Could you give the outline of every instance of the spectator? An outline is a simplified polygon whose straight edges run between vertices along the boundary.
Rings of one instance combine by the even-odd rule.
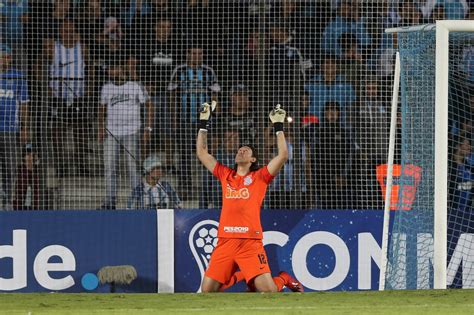
[[[77,22],[77,26],[82,40],[87,46],[93,48],[96,42],[104,28],[104,24],[106,16],[106,12],[104,4],[101,0],[87,0],[89,1],[84,1],[78,4],[76,8],[77,13],[75,14]]]
[[[364,89],[358,102],[356,102],[350,113],[350,119],[355,135],[355,145],[358,149],[354,157],[354,169],[353,179],[356,184],[352,185],[357,192],[354,196],[365,196],[358,201],[363,204],[359,207],[368,208],[383,209],[383,199],[380,198],[379,187],[376,177],[376,166],[387,162],[390,133],[390,106],[380,96],[380,85],[376,77],[368,77],[364,83]]]
[[[474,227],[472,223],[473,209],[473,188],[474,178],[472,158],[472,141],[467,138],[460,137],[457,141],[454,150],[449,159],[451,163],[449,178],[449,187],[447,219],[448,223],[448,239],[452,244],[456,242],[457,238],[464,233],[474,233]],[[453,288],[461,288],[461,279],[459,278],[454,280],[450,287]],[[449,248],[448,259],[453,253],[453,248]]]
[[[12,51],[6,44],[0,44],[0,153],[1,181],[3,194],[0,206],[4,209],[9,210],[13,210],[12,200],[13,178],[17,163],[19,159],[20,143],[27,143],[29,136],[29,111],[28,104],[29,100],[28,85],[25,77],[22,72],[12,67]]]
[[[316,208],[317,203],[317,199],[315,177],[314,149],[317,143],[316,140],[316,134],[317,126],[319,123],[319,119],[314,115],[308,114],[303,117],[301,125],[301,141],[303,148],[302,148],[304,159],[302,176],[302,181],[305,183],[304,188],[305,196],[303,204],[303,207],[308,208]]]
[[[141,77],[141,81],[144,82],[152,94],[160,94],[166,90],[168,81],[173,69],[181,60],[179,42],[174,31],[174,24],[171,19],[163,17],[155,20],[150,36],[147,41],[138,46],[134,53],[139,61],[139,65],[138,69]]]
[[[239,134],[240,143],[253,143],[258,137],[256,127],[258,122],[254,111],[250,111],[251,103],[248,90],[246,86],[242,84],[235,84],[231,89],[229,98],[230,102],[218,115],[217,120],[218,129],[224,132],[228,129],[236,130]],[[235,153],[235,150],[231,151]]]
[[[305,56],[310,56],[311,45],[316,42],[315,38],[321,37],[321,28],[319,23],[326,23],[320,19],[315,19],[311,14],[310,8],[315,10],[319,9],[318,4],[306,3],[295,0],[283,0],[281,1],[275,1],[272,5],[271,11],[272,16],[270,18],[278,21],[279,25],[285,25],[291,38],[292,45],[299,48],[297,49]]]
[[[56,170],[56,175],[62,176],[75,169],[77,175],[88,175],[89,171],[87,158],[88,146],[89,117],[91,108],[87,106],[86,95],[86,65],[88,61],[88,48],[82,42],[73,22],[66,20],[61,23],[60,30],[60,36],[57,41],[47,40],[45,44],[45,55],[49,63],[49,115],[51,122],[48,138],[52,140],[53,164]],[[66,130],[71,130],[73,135],[74,149],[72,167],[66,159]]]
[[[350,194],[349,187],[349,179],[347,175],[349,174],[350,150],[350,144],[346,129],[342,126],[341,119],[341,110],[338,102],[327,102],[324,108],[324,120],[315,131],[316,143],[314,147],[312,163],[315,165],[315,179],[318,200],[322,209],[350,209],[351,207],[348,202]]]
[[[367,28],[370,33],[372,41],[372,47],[373,49],[379,46],[381,42],[386,35],[385,33],[385,29],[395,27],[399,24],[400,18],[398,15],[398,3],[391,0],[381,0],[376,2],[368,2],[364,9],[364,14],[367,19]]]
[[[365,18],[361,16],[358,5],[358,1],[352,0],[341,0],[339,6],[338,13],[334,19],[327,25],[324,31],[322,43],[322,47],[325,53],[337,56],[341,56],[341,48],[339,44],[339,39],[342,34],[347,33],[353,33],[357,39],[358,46],[358,50],[367,49],[371,43],[371,38],[368,31],[367,31]]]
[[[351,104],[355,99],[355,94],[353,86],[345,81],[339,74],[337,59],[333,56],[328,55],[323,58],[321,67],[322,75],[316,75],[307,82],[305,86],[305,90],[309,96],[309,103],[308,114],[317,116],[320,121],[324,120],[322,116],[323,109],[327,102],[336,102],[339,104],[343,122],[345,122],[345,108]]]
[[[305,71],[312,66],[310,60],[305,60],[298,49],[293,46],[292,40],[287,25],[274,24],[271,29],[271,38],[273,43],[269,50],[268,61],[268,68],[267,79],[270,89],[269,93],[270,97],[270,103],[275,104],[280,103],[294,107],[287,110],[294,116],[300,113],[300,108],[304,81],[305,79]]]
[[[367,76],[365,62],[362,54],[359,53],[357,47],[357,40],[354,34],[350,33],[343,33],[340,38],[340,44],[342,51],[341,63],[339,68],[340,74],[344,76],[344,79],[348,82],[354,87],[356,95],[360,95],[361,87],[363,81],[363,77]]]
[[[137,45],[140,46],[145,41],[153,37],[154,29],[158,20],[167,20],[174,21],[176,14],[173,7],[169,0],[149,0],[147,5],[140,15],[137,15],[133,20],[128,33],[128,38],[129,44],[133,46]]]
[[[400,20],[398,13],[398,4],[390,0],[381,0],[383,1],[372,2],[368,3],[366,8],[368,17],[368,28],[372,40],[372,44],[369,53],[364,53],[364,59],[366,63],[366,68],[379,76],[379,79],[385,83],[380,89],[387,88],[382,95],[390,95],[388,88],[393,83],[393,76],[395,56],[397,49],[397,34],[386,33],[384,29],[397,27]],[[363,78],[360,79],[359,84],[363,82]]]
[[[169,98],[167,87],[168,80],[175,66],[180,63],[180,53],[174,30],[174,26],[172,20],[167,18],[160,18],[154,22],[152,36],[136,48],[135,55],[138,60],[138,72],[142,82],[146,87],[150,94],[155,106],[155,116],[160,118],[161,123],[156,125],[152,134],[152,138],[150,144],[152,152],[157,149],[166,153],[166,165],[170,165],[173,158],[171,151],[171,140],[172,136],[170,123]]]
[[[179,21],[179,25],[183,26],[182,35],[191,38],[197,38],[201,40],[206,40],[210,50],[217,45],[216,29],[222,26],[222,22],[221,19],[224,14],[222,7],[219,7],[219,4],[214,4],[213,1],[207,0],[185,0],[182,10],[181,18]],[[212,54],[212,51],[208,52]]]
[[[325,1],[315,1],[313,2],[305,3],[305,14],[304,18],[307,22],[307,27],[305,31],[304,42],[305,40],[304,47],[301,47],[305,56],[310,56],[314,65],[318,64],[322,54],[322,38],[327,25],[335,18],[335,10],[332,10],[329,2]]]
[[[472,0],[470,0],[470,6],[469,13],[467,15],[466,20],[472,20],[470,21],[474,20],[474,1]]]
[[[246,5],[246,1],[240,1],[223,2],[207,0],[183,0],[182,14],[178,17],[177,24],[180,28],[181,32],[181,36],[200,40],[206,47],[206,57],[205,62],[215,70],[219,75],[219,79],[221,86],[227,87],[229,82],[233,81],[232,72],[232,68],[229,68],[232,63],[231,38],[235,37],[235,33],[240,31],[245,33],[244,26],[238,25],[241,18],[239,10]]]
[[[39,172],[37,166],[39,162],[37,154],[31,144],[26,144],[23,151],[23,160],[17,170],[13,204],[14,210],[35,210],[39,209],[40,191],[40,187]]]
[[[52,7],[50,3],[46,3],[43,5],[48,6],[48,20],[44,22],[46,37],[50,39],[55,40],[60,36],[60,29],[63,22],[72,18],[73,8],[73,2],[70,0],[56,0],[52,2]]]
[[[110,16],[105,19],[104,23],[104,27],[102,33],[107,39],[116,40],[117,40],[119,44],[121,39],[124,33],[122,29],[122,27],[119,21],[116,17],[112,16]]]
[[[452,168],[450,171],[450,180],[452,204],[451,208],[456,208],[459,210],[465,210],[471,202],[472,188],[474,177],[472,170],[473,165],[470,164],[471,155],[473,154],[471,140],[462,136],[455,145],[455,149],[451,158],[452,162]]]
[[[368,69],[373,73],[377,73],[379,83],[380,83],[379,90],[380,88],[380,95],[390,99],[392,88],[395,65],[396,52],[398,49],[398,36],[391,34],[384,34],[381,41],[380,46],[375,49],[369,57],[368,55]]]
[[[446,19],[453,20],[462,19],[468,14],[469,10],[469,5],[467,0],[425,0],[419,1],[422,5],[420,6],[420,10],[422,13],[424,19],[428,19],[431,17],[433,21],[435,21],[433,12],[436,8],[439,5],[443,6],[443,10],[446,15]]]
[[[417,7],[413,1],[414,0],[402,0],[399,4],[399,18],[400,16],[399,26],[405,27],[407,26],[411,26],[415,25],[422,24],[422,16],[421,11]]]
[[[149,0],[130,0],[128,1],[122,1],[121,6],[120,22],[127,28],[130,28],[134,24],[135,20],[139,19],[146,15],[150,12],[152,8]]]
[[[49,37],[52,10],[52,3],[48,2],[47,4],[42,1],[33,1],[28,4],[29,8],[29,12],[33,12],[36,14],[28,14],[28,22],[24,26],[24,35],[26,46],[25,48],[28,52],[27,57],[27,69],[30,73],[32,77],[37,74],[35,70],[42,65],[42,54],[44,39]]]
[[[143,170],[144,174],[142,182],[133,190],[128,202],[127,209],[159,209],[182,208],[183,206],[181,201],[176,192],[168,182],[161,180],[162,174],[162,165],[160,161],[157,157],[152,155],[145,160],[143,164]]]
[[[29,11],[28,0],[18,0],[14,1],[2,1],[0,8],[0,42],[9,46],[12,50],[16,58],[15,63],[16,67],[25,70],[25,58],[27,57],[23,49],[25,41],[24,34],[24,25],[28,20],[28,15]]]
[[[463,76],[462,81],[464,81],[467,86],[471,88],[474,88],[474,44],[466,44],[463,48],[462,46],[461,59],[459,65],[459,69]]]
[[[288,159],[283,166],[279,174],[269,186],[268,189],[268,193],[265,204],[267,208],[276,209],[299,209],[305,206],[307,200],[302,200],[298,185],[295,184],[298,182],[304,182],[302,176],[300,176],[299,169],[296,165],[295,159],[298,156],[295,151],[301,147],[294,144],[294,140],[291,135],[287,130],[286,135],[286,141],[288,149]],[[268,135],[268,141],[270,141],[272,135]],[[269,128],[268,132],[272,133],[271,128]],[[275,150],[274,145],[271,150]]]
[[[247,82],[251,86],[258,86],[261,82],[259,64],[263,64],[266,50],[267,51],[269,46],[265,36],[264,32],[256,28],[248,31],[245,38],[243,40],[245,41],[243,51],[240,51],[236,45],[236,49],[232,45],[232,51],[233,57],[232,59],[235,63],[234,75],[235,79],[243,82]],[[243,34],[237,34],[236,36],[243,36]],[[239,44],[236,38],[237,44]]]
[[[273,105],[280,103],[286,105],[288,113],[288,118],[296,122],[288,126],[289,141],[291,140],[291,160],[287,161],[285,174],[288,180],[285,184],[285,189],[291,190],[293,196],[301,189],[298,175],[301,169],[303,161],[300,152],[300,129],[298,124],[303,114],[305,73],[312,65],[310,60],[305,59],[294,45],[289,25],[280,23],[274,23],[270,29],[271,35],[272,45],[269,52],[268,59],[269,64],[267,75],[267,83],[269,87],[269,104]],[[271,154],[274,152],[266,152]]]
[[[451,73],[452,77],[449,88],[449,111],[453,113],[449,118],[449,126],[451,135],[457,137],[468,136],[472,140],[474,140],[472,131],[474,118],[474,46],[467,44],[459,47],[458,57],[454,51],[451,55],[454,63],[457,63],[457,69]]]
[[[144,144],[148,142],[152,130],[153,120],[153,106],[148,97],[146,90],[136,82],[130,80],[122,58],[116,58],[109,70],[111,81],[103,86],[101,94],[101,105],[99,109],[99,124],[98,136],[99,142],[105,139],[104,148],[104,162],[106,181],[106,197],[102,207],[104,209],[116,209],[117,183],[117,173],[116,169],[120,151],[124,149],[127,160],[130,189],[134,189],[138,185],[139,181],[137,170],[137,165],[139,158],[140,131],[144,129],[143,140]],[[144,103],[147,114],[145,128],[141,129],[141,121],[140,119],[141,107]]]
[[[446,14],[444,5],[439,3],[437,4],[436,4],[431,13],[430,19],[429,22],[432,23],[436,23],[437,20],[445,20],[446,18]]]
[[[125,39],[125,35],[121,25],[116,17],[110,16],[105,19],[102,29],[96,38],[96,48],[94,52],[94,59],[99,67],[96,69],[99,88],[110,79],[109,78],[107,65],[119,56],[121,58],[125,58],[127,66],[127,70],[131,79],[135,81],[139,80],[136,67],[136,60],[132,53],[131,47],[128,47]]]
[[[172,128],[175,138],[176,148],[179,158],[177,169],[179,182],[179,189],[180,195],[184,200],[188,197],[187,195],[191,190],[191,165],[194,160],[193,149],[195,145],[194,137],[197,126],[196,115],[201,104],[213,100],[217,100],[217,93],[220,92],[220,86],[215,73],[213,69],[203,63],[203,56],[204,52],[202,46],[198,43],[193,42],[187,50],[186,63],[178,66],[174,69],[168,86],[170,93],[170,106],[172,121]]]

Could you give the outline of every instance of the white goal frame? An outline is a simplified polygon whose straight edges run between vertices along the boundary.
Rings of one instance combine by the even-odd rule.
[[[448,111],[449,71],[449,32],[474,32],[474,21],[466,20],[442,20],[435,23],[436,30],[435,75],[435,137],[434,178],[435,182],[434,189],[434,210],[433,249],[434,289],[447,289],[447,218],[448,196]],[[382,239],[382,253],[380,265],[379,290],[385,290],[385,276],[387,264],[388,227],[389,227],[391,185],[387,187],[385,200],[384,223]],[[422,25],[418,26],[386,29],[386,33],[397,33],[428,29],[435,25]],[[387,179],[392,177],[391,171],[393,162],[389,155]],[[398,89],[394,89],[394,94],[392,100],[392,108],[398,96]],[[397,86],[400,74],[396,68],[394,82]],[[394,137],[391,131],[390,140],[390,145],[393,151]]]
[[[447,218],[448,196],[448,94],[449,88],[448,84],[449,64],[449,33],[454,31],[459,32],[474,32],[474,21],[461,20],[461,21],[452,20],[436,21],[436,69],[435,76],[436,80],[435,85],[435,188],[434,205],[435,209],[434,216],[434,254],[433,258],[434,276],[434,289],[446,289],[447,285]]]

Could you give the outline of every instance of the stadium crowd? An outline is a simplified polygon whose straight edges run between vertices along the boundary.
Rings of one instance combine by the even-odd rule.
[[[202,103],[217,99],[219,106],[211,127],[210,149],[220,161],[232,167],[238,145],[259,143],[261,160],[266,162],[276,149],[266,113],[276,104],[281,103],[290,115],[285,127],[290,155],[283,170],[269,188],[265,206],[272,208],[381,209],[384,201],[375,175],[377,166],[386,163],[390,124],[390,101],[397,36],[383,32],[386,28],[430,23],[442,19],[474,19],[474,2],[470,0],[390,0],[370,1],[344,0],[311,1],[285,0],[278,1],[156,0],[0,0],[0,154],[3,209],[56,209],[54,179],[105,178],[105,192],[95,192],[104,198],[97,206],[105,209],[173,207],[216,208],[220,206],[219,185],[196,161],[194,150],[198,108]],[[463,118],[451,122],[453,164],[451,173],[456,183],[458,171],[471,180],[474,157],[471,152],[472,110],[474,106],[474,47],[471,43],[456,53],[456,62],[463,76],[459,81],[465,94],[457,99]],[[117,198],[117,159],[123,150],[129,175],[129,200],[120,204]],[[166,182],[157,188],[162,172],[176,179],[175,187]],[[130,92],[127,98],[117,97],[114,91],[126,87]],[[104,166],[97,169],[92,162],[98,155]]]

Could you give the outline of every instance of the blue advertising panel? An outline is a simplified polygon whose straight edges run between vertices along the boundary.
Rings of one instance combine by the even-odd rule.
[[[97,272],[104,266],[132,265],[136,270],[137,278],[129,286],[117,286],[117,292],[157,292],[157,220],[155,211],[26,211],[22,212],[0,212],[0,292],[37,292],[46,291],[79,292],[89,291],[98,292],[110,292],[109,284],[97,284]]]
[[[378,281],[381,237],[382,231],[383,211],[367,210],[342,211],[320,210],[263,210],[261,215],[267,254],[272,272],[275,276],[280,271],[284,270],[295,276],[305,287],[305,291],[378,289]],[[197,292],[212,251],[217,241],[217,233],[219,210],[175,210],[175,292]],[[242,283],[233,290],[244,291],[246,287]]]

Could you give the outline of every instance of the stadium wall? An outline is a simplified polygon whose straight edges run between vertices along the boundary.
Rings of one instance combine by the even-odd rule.
[[[216,241],[219,211],[211,210],[105,211],[70,211],[18,212],[0,212],[0,292],[85,292],[111,292],[108,284],[94,286],[94,277],[103,266],[131,265],[136,269],[138,276],[130,285],[116,287],[118,292],[198,292],[201,279]],[[382,211],[372,210],[309,210],[305,211],[283,210],[263,210],[262,224],[265,231],[264,240],[272,273],[285,270],[293,274],[305,287],[306,291],[348,291],[377,289],[379,268],[382,219]],[[452,252],[450,262],[462,276],[462,283],[451,283],[451,286],[470,288],[474,287],[474,244],[474,234],[460,233],[458,237],[464,251]],[[403,262],[418,270],[418,275],[431,267],[430,257],[420,251],[416,262]],[[428,283],[417,283],[417,279],[407,279],[407,283],[415,280],[417,289],[428,288]],[[409,241],[407,248],[416,247],[417,240],[410,241],[411,236],[399,235]],[[431,235],[421,233],[415,237],[426,241]],[[245,291],[243,283],[234,287],[231,291]]]

